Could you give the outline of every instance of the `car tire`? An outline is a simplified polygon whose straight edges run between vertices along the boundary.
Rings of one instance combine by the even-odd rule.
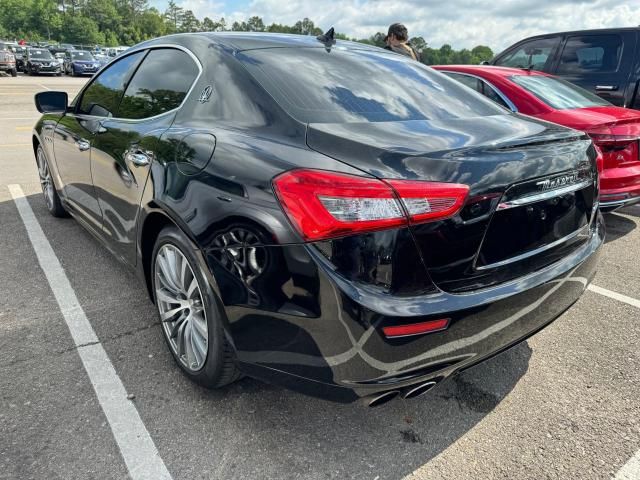
[[[235,351],[225,335],[223,323],[225,313],[221,302],[204,273],[208,270],[197,248],[183,232],[174,226],[163,228],[158,236],[154,246],[150,272],[153,295],[165,340],[173,357],[186,376],[197,383],[209,389],[220,388],[237,380],[242,376],[235,364]],[[205,324],[206,332],[202,331]]]
[[[10,70],[10,73],[12,77],[17,77],[17,69],[15,68]]]
[[[57,192],[46,154],[42,146],[38,144],[36,151],[36,161],[38,169],[38,173],[46,205],[49,212],[52,216],[60,218],[68,217],[68,214],[64,208]]]

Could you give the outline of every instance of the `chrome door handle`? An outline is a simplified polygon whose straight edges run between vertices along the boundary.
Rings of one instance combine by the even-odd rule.
[[[78,139],[75,143],[79,150],[81,151],[85,151],[89,149],[90,147],[90,142],[86,140],[82,139]]]
[[[145,166],[149,165],[150,159],[148,155],[144,153],[140,152],[133,153],[127,152],[125,156],[125,161],[132,163],[135,167]]]
[[[596,91],[614,91],[618,90],[618,86],[612,85],[596,85],[595,88]]]

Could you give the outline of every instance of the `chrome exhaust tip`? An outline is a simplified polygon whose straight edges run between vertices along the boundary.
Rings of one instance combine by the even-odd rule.
[[[406,399],[410,399],[418,397],[424,394],[433,388],[437,383],[436,381],[428,381],[405,391],[403,398]]]
[[[391,391],[388,391],[370,398],[367,401],[367,405],[370,407],[376,407],[384,404],[390,401],[399,395],[401,391],[395,390]]]

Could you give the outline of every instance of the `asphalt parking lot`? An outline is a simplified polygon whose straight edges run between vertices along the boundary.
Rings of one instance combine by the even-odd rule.
[[[0,77],[0,393],[0,478],[143,478],[124,461],[111,424],[81,361],[82,347],[76,347],[49,282],[41,266],[15,196],[16,184],[22,191],[87,318],[127,393],[170,476],[176,479],[212,478],[503,479],[640,479],[640,227],[640,205],[606,216],[608,236],[594,285],[564,316],[528,341],[444,383],[426,395],[413,400],[398,399],[372,410],[359,404],[341,405],[311,398],[246,378],[221,391],[208,391],[193,384],[180,373],[164,343],[154,308],[136,279],[72,219],[56,219],[48,215],[41,193],[31,143],[31,130],[38,117],[32,94],[45,89],[68,91],[71,99],[87,79],[63,77],[21,77]]]

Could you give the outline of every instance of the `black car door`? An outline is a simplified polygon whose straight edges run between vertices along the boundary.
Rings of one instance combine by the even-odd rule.
[[[54,134],[54,149],[57,168],[63,182],[65,200],[78,216],[97,231],[101,231],[102,216],[93,185],[91,167],[91,145],[94,135],[101,130],[101,122],[110,116],[117,106],[124,91],[128,79],[143,56],[141,51],[139,54],[126,57],[115,63],[93,80],[81,93],[72,105],[72,112],[65,114],[57,125]]]
[[[136,222],[141,198],[151,165],[157,153],[162,134],[171,126],[176,112],[187,96],[201,71],[201,66],[194,56],[187,51],[176,48],[157,48],[150,50],[128,84],[114,118],[105,118],[99,131],[93,136],[92,151],[92,165],[93,183],[103,215],[103,232],[115,253],[131,264],[135,263]]]
[[[596,94],[618,106],[625,106],[625,93],[634,61],[633,54],[635,47],[635,31],[621,31],[616,33],[591,33],[571,35],[566,38],[556,66],[553,73],[568,81],[576,84]]]

